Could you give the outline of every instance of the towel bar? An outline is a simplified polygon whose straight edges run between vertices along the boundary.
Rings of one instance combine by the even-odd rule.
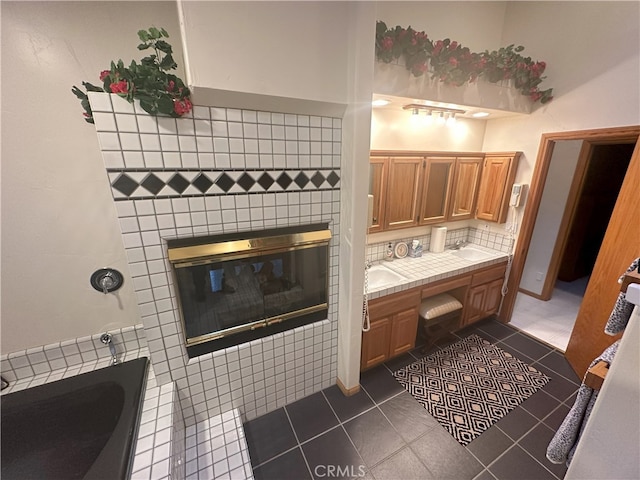
[[[594,390],[598,390],[601,388],[609,368],[609,364],[604,361],[598,361],[593,367],[589,368],[585,376],[583,383]]]

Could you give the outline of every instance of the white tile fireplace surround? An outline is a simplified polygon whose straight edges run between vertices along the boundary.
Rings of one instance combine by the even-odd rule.
[[[121,227],[124,245],[154,368],[159,385],[175,380],[187,426],[238,407],[248,420],[334,384],[337,373],[337,320],[341,138],[341,119],[335,118],[200,106],[195,106],[192,115],[178,119],[150,116],[114,94],[90,93],[98,138]],[[310,224],[328,222],[332,234],[330,253],[328,318],[309,325],[191,359],[187,355],[170,264],[167,258],[166,242],[170,239]]]

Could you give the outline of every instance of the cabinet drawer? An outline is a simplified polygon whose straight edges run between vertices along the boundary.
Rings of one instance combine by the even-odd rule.
[[[464,274],[450,279],[436,282],[422,287],[421,292],[421,298],[424,299],[442,293],[448,292],[455,289],[469,285],[471,282],[471,275],[467,274]]]
[[[413,289],[405,292],[402,292],[375,299],[369,302],[369,313],[372,320],[387,316],[412,307],[413,306],[417,306],[420,302],[420,289]]]
[[[472,277],[471,286],[480,285],[498,279],[503,278],[506,270],[506,264],[502,264],[497,266],[489,268],[478,273],[474,273]]]

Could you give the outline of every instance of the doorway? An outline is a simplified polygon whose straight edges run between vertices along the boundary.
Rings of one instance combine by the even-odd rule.
[[[556,202],[553,206],[557,215],[557,230],[550,235],[548,230],[542,229],[542,234],[547,236],[551,245],[547,249],[547,260],[542,269],[534,270],[534,278],[539,277],[538,273],[543,272],[543,276],[538,280],[539,284],[538,290],[533,297],[529,295],[530,304],[525,306],[538,317],[545,317],[545,312],[540,306],[551,303],[544,301],[553,299],[560,267],[567,251],[574,253],[573,243],[575,236],[583,225],[572,232],[571,228],[573,224],[580,225],[580,194],[585,186],[590,159],[594,159],[593,165],[601,165],[600,157],[605,158],[619,147],[623,150],[632,152],[640,133],[639,127],[623,127],[618,128],[548,134],[543,135],[529,195],[515,252],[509,286],[499,317],[504,322],[512,321],[517,299],[525,294],[519,292],[520,288],[531,293],[531,289],[521,285],[521,280],[525,280],[525,265],[529,258],[530,249],[534,248],[541,242],[533,240],[535,229],[539,219],[544,219],[544,205],[542,201],[548,179],[558,178],[553,168],[554,151],[562,151],[565,142],[578,142],[580,145],[578,158],[573,157],[575,168],[570,170],[574,172],[569,181],[564,183],[566,196],[562,203]],[[602,237],[595,242],[590,235],[585,242],[585,252],[595,249],[597,254]],[[610,174],[608,169],[605,176],[596,166],[590,176],[596,179],[594,189],[598,187],[597,180],[603,181]],[[573,320],[575,320],[583,292],[579,292],[574,303]],[[567,206],[558,216],[558,204]],[[559,308],[552,305],[551,309],[558,314]],[[565,335],[570,335],[571,331],[567,327]],[[586,270],[593,268],[593,262]],[[585,253],[581,258],[589,258]],[[621,187],[618,183],[616,193]],[[553,259],[548,255],[552,251]],[[629,165],[627,160],[624,170]],[[539,224],[545,226],[544,220]]]
[[[514,326],[561,350],[565,351],[593,267],[633,152],[634,143],[628,142],[619,144],[588,142],[581,140],[563,140],[556,143],[552,157],[530,246],[511,321]],[[565,203],[565,209],[557,208]]]

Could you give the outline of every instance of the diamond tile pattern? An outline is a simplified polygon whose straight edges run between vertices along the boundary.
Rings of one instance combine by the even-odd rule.
[[[150,192],[155,195],[159,193],[165,185],[165,182],[164,182],[154,174],[150,173],[142,182],[141,185]]]
[[[213,181],[210,180],[204,173],[200,173],[194,180],[192,183],[200,192],[204,193],[213,185]]]
[[[301,170],[244,172],[240,175],[219,170],[195,171],[173,171],[151,172],[141,180],[135,179],[141,175],[135,171],[124,170],[108,170],[112,173],[120,173],[111,184],[116,199],[124,199],[147,198],[155,196],[166,197],[187,195],[190,185],[203,195],[223,195],[232,191],[236,185],[240,188],[240,192],[297,191],[329,190],[338,189],[340,178],[337,170]],[[162,179],[162,175],[170,177],[168,181]],[[261,188],[256,189],[255,184]],[[169,192],[165,187],[170,187]]]
[[[184,178],[180,173],[177,173],[169,180],[168,185],[172,188],[178,193],[183,193],[190,184],[189,181]]]

